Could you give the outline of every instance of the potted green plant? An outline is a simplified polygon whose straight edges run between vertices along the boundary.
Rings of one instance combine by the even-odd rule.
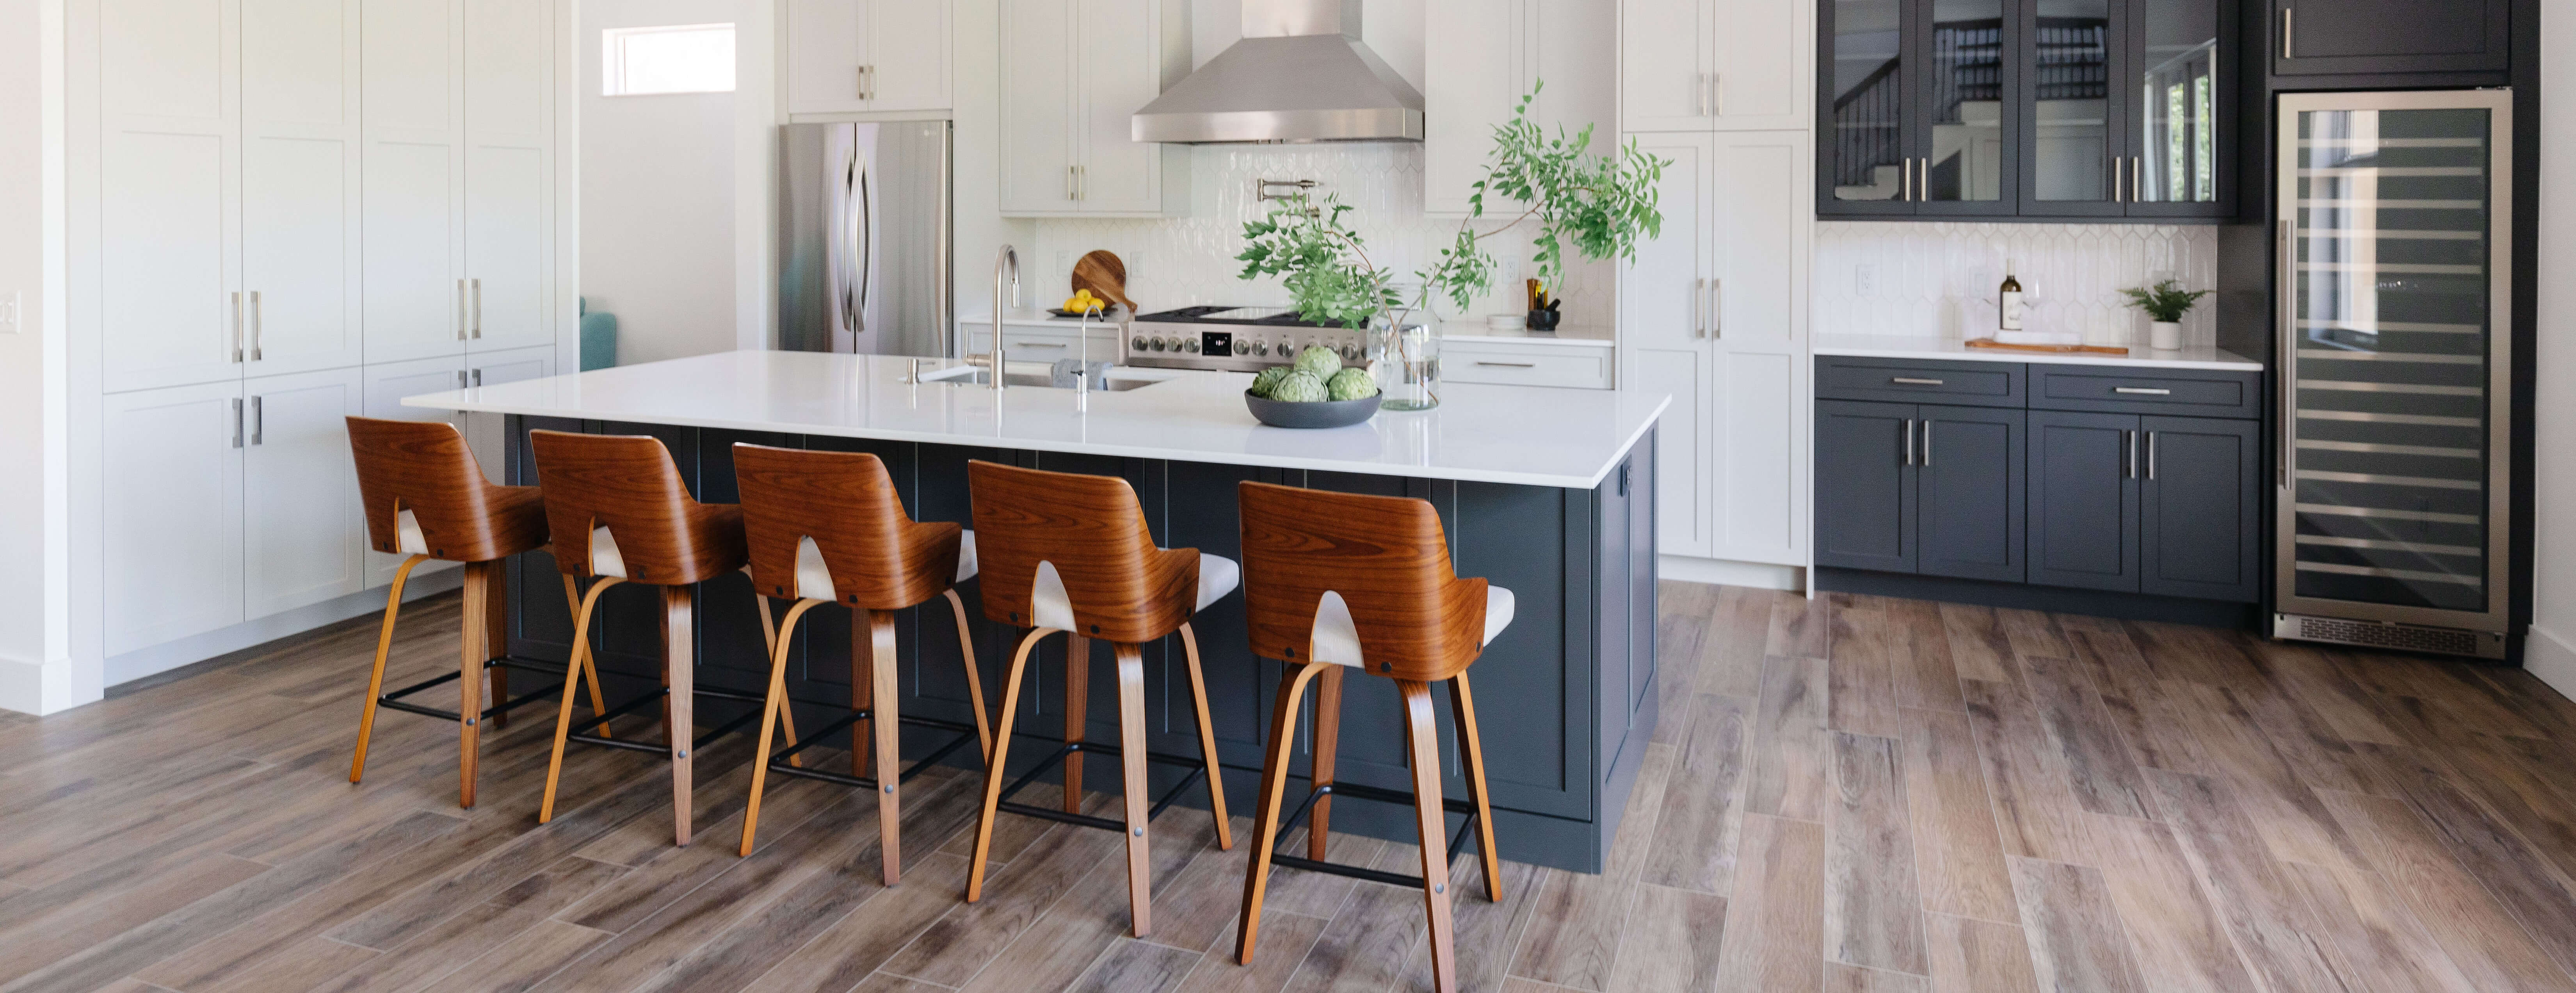
[[[1435,344],[1427,329],[1406,330],[1410,316],[1444,295],[1465,311],[1477,295],[1490,290],[1497,263],[1483,241],[1533,221],[1537,228],[1533,261],[1542,282],[1554,286],[1565,267],[1567,242],[1584,259],[1632,258],[1638,240],[1660,234],[1656,187],[1667,161],[1645,154],[1634,141],[1605,155],[1590,152],[1591,126],[1568,137],[1560,126],[1552,138],[1529,115],[1542,81],[1517,104],[1512,119],[1496,127],[1484,177],[1472,185],[1468,212],[1451,243],[1430,265],[1413,273],[1417,284],[1409,299],[1394,285],[1394,274],[1372,262],[1361,237],[1343,221],[1351,207],[1328,194],[1319,206],[1303,191],[1288,197],[1263,218],[1245,224],[1242,279],[1279,275],[1295,308],[1308,318],[1379,330],[1378,360],[1387,409],[1427,409],[1437,404]],[[1484,227],[1487,195],[1521,206],[1518,215],[1498,227]]]
[[[2125,289],[2120,292],[2130,298],[2130,305],[2145,311],[2151,320],[2151,349],[2168,351],[2182,348],[2180,325],[2182,318],[2200,298],[2209,294],[2210,290],[2188,291],[2181,288],[2178,280],[2164,279],[2151,287]]]

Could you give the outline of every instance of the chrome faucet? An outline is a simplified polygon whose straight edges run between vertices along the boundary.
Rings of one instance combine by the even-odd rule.
[[[1020,279],[1019,265],[1015,248],[1007,244],[1001,247],[996,261],[991,322],[991,339],[988,353],[985,357],[992,389],[999,393],[1004,387],[1003,354],[1003,318],[1006,284],[1012,296],[1017,297]]]

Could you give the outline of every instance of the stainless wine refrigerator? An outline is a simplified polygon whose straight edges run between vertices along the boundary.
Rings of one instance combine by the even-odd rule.
[[[2282,637],[2494,658],[2504,658],[2508,603],[2512,93],[2508,90],[2283,94],[2279,109],[2279,356],[2282,442],[2278,458],[2275,634]]]

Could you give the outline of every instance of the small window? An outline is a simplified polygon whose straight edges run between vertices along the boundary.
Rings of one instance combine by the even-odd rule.
[[[732,23],[618,28],[603,30],[603,96],[730,92],[736,88],[735,30]]]

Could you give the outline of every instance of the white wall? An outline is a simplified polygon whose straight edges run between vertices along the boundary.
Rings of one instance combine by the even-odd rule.
[[[65,6],[62,0],[0,0],[0,306],[17,303],[16,334],[0,334],[0,708],[45,714],[97,699],[103,688],[94,667],[82,671],[70,664],[69,616],[66,326],[61,302],[65,297]]]
[[[581,72],[573,83],[580,99],[581,235],[579,291],[594,309],[616,313],[620,323],[619,361],[625,365],[737,348],[737,257],[737,170],[744,146],[737,133],[737,103],[744,93],[609,97],[601,95],[601,31],[611,27],[736,22],[737,0],[591,0],[580,5]],[[738,77],[759,78],[773,70],[764,41],[739,37]]]
[[[2537,382],[2536,494],[2535,613],[2526,649],[2526,667],[2562,692],[2576,697],[2576,398],[2560,385],[2576,380],[2576,290],[2564,276],[2576,263],[2576,174],[2576,5],[2551,0],[2541,23],[2541,133],[2521,139],[2541,141],[2540,205]]]

